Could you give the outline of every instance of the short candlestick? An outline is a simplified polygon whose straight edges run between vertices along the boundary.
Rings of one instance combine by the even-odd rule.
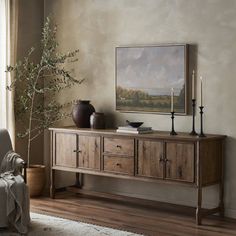
[[[174,129],[174,116],[175,112],[173,110],[171,113],[172,125],[172,129],[170,133],[170,135],[177,135],[177,134]]]
[[[195,130],[195,111],[196,103],[196,99],[192,99],[192,130],[190,134],[191,135],[197,135],[196,131]]]

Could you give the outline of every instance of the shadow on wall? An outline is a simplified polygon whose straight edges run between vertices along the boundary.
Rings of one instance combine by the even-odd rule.
[[[117,124],[116,120],[116,116],[115,114],[110,112],[106,112],[105,114],[106,128],[108,129],[115,128],[116,126],[116,122]]]
[[[198,76],[197,72],[198,70],[197,64],[198,56],[198,45],[196,44],[190,44],[189,47],[189,77],[188,75],[189,81],[188,98],[189,101],[191,100],[192,83],[191,82],[192,74],[193,70],[195,71],[195,75]],[[192,113],[192,103],[188,101],[188,110],[191,115]],[[195,88],[197,87],[195,83]],[[196,95],[196,90],[195,93]]]

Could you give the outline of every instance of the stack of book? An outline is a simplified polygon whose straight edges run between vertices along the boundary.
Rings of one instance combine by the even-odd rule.
[[[152,133],[153,131],[151,127],[140,127],[136,128],[129,126],[122,126],[120,127],[117,128],[119,129],[115,130],[119,133],[132,133],[137,134]]]

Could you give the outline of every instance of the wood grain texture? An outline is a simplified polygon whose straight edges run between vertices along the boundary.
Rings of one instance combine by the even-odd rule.
[[[104,153],[107,154],[112,154],[130,156],[134,156],[134,139],[130,139],[126,138],[125,139],[110,137],[104,137]]]
[[[222,174],[222,142],[218,140],[214,140],[216,141],[209,141],[201,142],[200,145],[200,154],[202,166],[201,174],[202,176],[202,185],[213,183],[220,181]]]
[[[49,130],[54,131],[64,132],[80,134],[89,134],[98,135],[115,136],[120,138],[121,139],[130,138],[130,137],[134,138],[136,137],[140,138],[140,134],[121,133],[117,133],[115,129],[97,129],[97,130],[86,128],[78,128],[74,126],[69,126],[67,127],[49,128]],[[176,139],[184,141],[201,141],[204,139],[197,137],[199,136],[193,136],[189,135],[189,133],[182,132],[178,132],[178,136],[170,135],[169,136],[169,131],[159,131],[157,130],[152,133],[145,134],[141,134],[141,138],[154,139],[177,140]],[[205,134],[204,140],[221,140],[226,138],[226,136],[225,135],[211,134]]]
[[[163,142],[153,141],[147,140],[149,141],[143,140],[138,140],[137,169],[137,175],[140,176],[150,177],[163,178],[163,172],[164,174],[163,166],[164,162],[163,161]]]
[[[79,135],[78,142],[78,148],[79,146],[78,153],[78,168],[83,168],[96,169],[100,170],[100,137],[94,136]]]
[[[77,138],[76,134],[64,133],[56,133],[55,136],[55,147],[54,160],[54,164],[57,166],[62,166],[76,168],[77,166],[77,156],[76,152],[74,152],[77,148]]]
[[[205,218],[201,226],[195,225],[194,208],[172,205],[171,204],[155,203],[146,200],[142,203],[130,198],[125,197],[112,200],[112,198],[107,197],[91,196],[87,195],[62,192],[56,195],[56,199],[52,199],[45,197],[31,199],[31,211],[54,216],[58,216],[64,218],[109,227],[152,236],[232,236],[236,236],[236,221],[225,218],[223,219],[216,216]]]
[[[117,156],[110,156],[104,155],[104,171],[109,172],[119,173],[123,174],[134,175],[134,158],[132,157],[127,157],[121,156],[123,157]]]
[[[166,178],[169,179],[184,181],[190,182],[194,182],[194,168],[195,164],[194,143],[187,143],[171,142],[167,142],[166,145]]]
[[[85,174],[101,176],[115,178],[126,179],[140,181],[146,182],[147,184],[150,183],[155,183],[173,185],[171,186],[175,185],[182,186],[190,188],[195,188],[196,186],[194,182],[192,185],[192,183],[181,181],[176,181],[165,179],[164,180],[162,179],[157,178],[147,177],[128,175],[122,175],[121,173],[101,171],[99,170],[76,168],[64,167],[58,166],[54,166],[52,169],[56,171],[65,171],[75,173],[81,173]]]
[[[209,135],[203,138],[194,137],[185,133],[172,137],[165,132],[156,132],[147,135],[119,134],[112,130],[95,130],[66,128],[58,129],[51,129],[53,136],[52,151],[54,159],[51,174],[52,179],[51,190],[51,196],[54,197],[54,171],[58,170],[97,175],[136,180],[138,181],[170,183],[179,185],[183,184],[197,188],[196,219],[196,224],[201,224],[203,216],[219,212],[223,217],[224,213],[224,203],[223,166],[223,143],[226,136],[220,135]],[[219,204],[216,208],[210,209],[202,209],[202,188],[216,183],[219,184]],[[78,164],[74,162],[70,163],[67,157],[71,158],[71,150],[78,146],[75,151],[79,158]],[[74,143],[78,136],[78,143]]]

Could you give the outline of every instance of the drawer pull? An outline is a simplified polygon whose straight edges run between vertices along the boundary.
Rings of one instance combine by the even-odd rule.
[[[123,147],[121,145],[117,145],[116,147],[121,149]]]
[[[121,167],[121,164],[120,163],[116,163],[116,167],[117,166]]]
[[[83,152],[80,150],[73,150],[73,152],[79,153]]]

